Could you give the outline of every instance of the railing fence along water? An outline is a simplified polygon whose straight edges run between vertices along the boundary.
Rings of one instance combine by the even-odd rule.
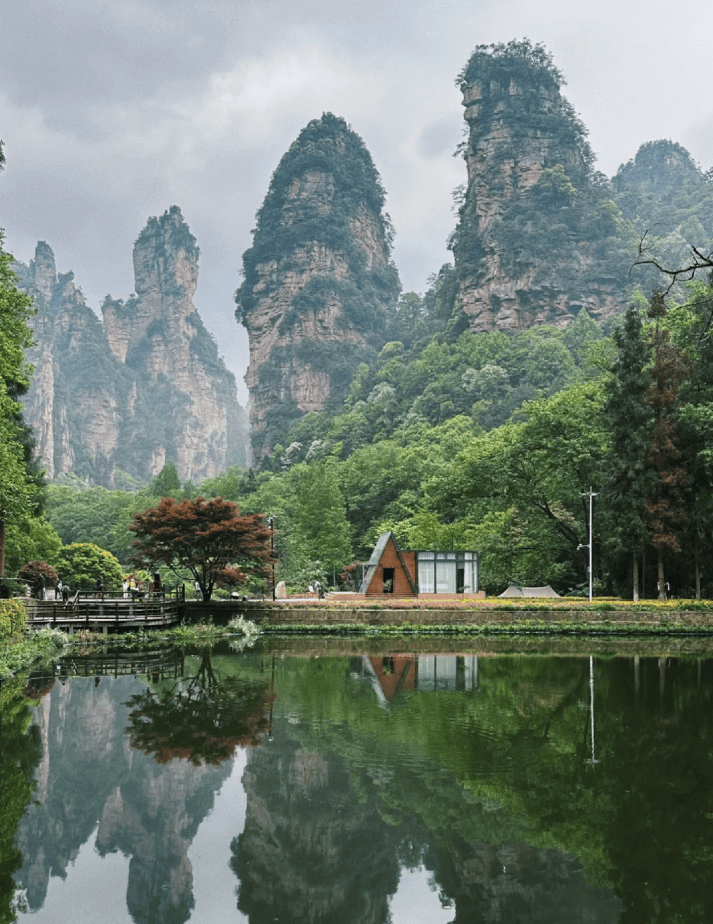
[[[131,591],[125,591],[121,588],[98,591],[77,591],[67,599],[49,599],[39,600],[29,597],[24,597],[29,625],[34,626],[50,625],[59,628],[86,628],[101,629],[118,628],[158,627],[174,624],[181,619],[181,607],[185,600],[185,591],[182,584],[174,588],[164,588],[159,593]]]

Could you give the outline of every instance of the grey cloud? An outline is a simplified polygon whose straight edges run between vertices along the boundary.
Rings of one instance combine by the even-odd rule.
[[[339,0],[27,0],[5,5],[0,33],[0,136],[6,141],[7,167],[0,177],[0,223],[19,259],[30,260],[36,240],[45,239],[54,247],[61,272],[73,269],[93,309],[107,292],[125,298],[132,290],[131,248],[148,217],[178,204],[202,249],[196,304],[239,380],[247,366],[247,343],[234,321],[232,296],[239,282],[240,261],[273,170],[302,127],[328,108],[345,118],[363,138],[382,177],[396,233],[395,257],[405,288],[421,291],[447,257],[446,240],[455,223],[450,193],[465,177],[463,162],[449,157],[462,137],[463,115],[454,80],[476,44],[527,36],[546,45],[570,82],[565,92],[590,129],[592,145],[610,174],[646,140],[664,136],[700,145],[690,151],[706,168],[713,160],[712,104],[689,87],[707,85],[707,41],[713,14],[688,0],[678,0],[681,19],[695,12],[696,34],[666,53],[663,67],[656,56],[656,19],[664,0],[632,0],[625,14],[616,0],[602,0],[596,9],[579,9],[566,0],[548,0],[547,6],[527,0]],[[659,105],[661,80],[677,95],[676,107]],[[642,82],[651,101],[642,114]],[[628,39],[636,15],[636,46]]]
[[[444,154],[453,154],[457,146],[462,139],[462,131],[451,115],[434,121],[426,125],[421,131],[419,137],[419,151],[424,157],[431,158],[439,157]]]

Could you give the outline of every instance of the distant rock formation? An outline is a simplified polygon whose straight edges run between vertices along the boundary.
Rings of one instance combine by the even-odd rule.
[[[21,821],[15,838],[25,862],[16,875],[17,887],[23,890],[31,913],[44,906],[51,877],[65,877],[83,846],[103,856],[120,850],[129,859],[126,887],[127,910],[135,922],[171,921],[177,924],[188,920],[194,904],[192,864],[188,853],[199,826],[212,809],[215,795],[231,771],[229,761],[218,766],[196,765],[180,758],[163,763],[130,747],[126,735],[130,700],[146,693],[145,681],[136,677],[100,678],[91,683],[55,683],[33,711],[43,754],[36,776],[36,797]]]
[[[459,283],[459,300],[472,330],[519,329],[541,324],[565,327],[584,307],[590,316],[600,321],[623,309],[633,256],[622,235],[623,220],[604,178],[594,173],[585,128],[559,90],[564,80],[543,47],[524,42],[478,47],[459,77],[469,134],[462,147],[467,166],[467,183],[452,244]]]
[[[400,287],[397,271],[391,260],[391,228],[383,210],[384,194],[376,168],[362,140],[337,116],[326,114],[308,124],[280,161],[258,214],[252,247],[243,255],[243,282],[236,295],[238,320],[248,328],[251,362],[245,379],[250,392],[253,459],[259,463],[301,415],[341,401],[360,362],[372,358],[385,341],[387,324],[393,314]]]
[[[159,218],[151,218],[134,245],[135,294],[125,301],[106,298],[102,306],[103,323],[87,305],[71,274],[57,275],[52,249],[41,241],[29,266],[15,265],[22,287],[34,296],[37,313],[33,321],[36,345],[28,357],[36,369],[24,403],[26,420],[35,432],[38,454],[51,478],[71,471],[102,485],[112,486],[117,468],[147,482],[169,462],[176,465],[180,478],[198,481],[211,477],[232,465],[247,465],[247,416],[238,403],[235,380],[218,355],[217,346],[200,319],[192,300],[196,288],[199,249],[176,205]]]

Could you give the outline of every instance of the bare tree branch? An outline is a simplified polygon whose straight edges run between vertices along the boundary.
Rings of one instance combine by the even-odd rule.
[[[696,272],[703,270],[713,270],[713,250],[704,250],[693,245],[688,245],[687,250],[688,258],[682,266],[674,267],[667,267],[655,257],[651,237],[647,229],[642,236],[639,243],[637,256],[632,266],[652,266],[664,275],[669,277],[670,283],[662,294],[666,295],[677,282],[693,280]]]

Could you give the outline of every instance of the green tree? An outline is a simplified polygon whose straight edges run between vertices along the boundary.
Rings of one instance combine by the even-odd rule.
[[[231,467],[222,473],[204,481],[200,485],[200,494],[205,497],[221,497],[226,500],[237,502],[243,499],[255,490],[257,486],[257,480],[253,469],[246,470],[236,467]]]
[[[47,491],[47,517],[50,523],[64,543],[89,542],[109,551],[124,565],[128,566],[131,553],[131,534],[127,532],[127,527],[135,513],[157,503],[159,498],[151,493],[150,487],[138,492],[113,490],[81,482],[77,484],[49,484]]]
[[[410,349],[418,341],[431,338],[432,332],[429,324],[427,310],[422,297],[415,292],[401,293],[396,308],[396,313],[394,318],[391,339],[402,343],[406,349]]]
[[[693,552],[694,578],[694,592],[697,599],[701,597],[701,572],[703,566],[709,571],[713,550],[710,531],[710,523],[713,516],[713,339],[710,335],[713,289],[710,283],[695,282],[686,285],[688,297],[685,305],[669,308],[666,319],[673,340],[685,351],[693,366],[691,375],[681,384],[679,409],[677,416],[677,430],[684,464],[688,477],[688,513],[682,541],[683,547]]]
[[[608,448],[608,429],[603,410],[605,396],[600,382],[587,382],[552,396],[526,403],[521,412],[526,420],[510,423],[473,440],[468,448],[454,459],[449,471],[432,486],[435,506],[447,520],[469,516],[474,524],[474,534],[478,537],[478,524],[486,524],[491,537],[493,524],[506,525],[513,571],[525,582],[544,577],[551,581],[570,583],[584,580],[588,558],[580,548],[588,542],[588,500],[584,495],[591,485],[597,485],[597,475]],[[483,579],[488,582],[487,570],[484,562]]]
[[[28,322],[32,313],[31,299],[17,288],[15,276],[11,268],[12,256],[2,248],[3,238],[0,229],[0,577],[5,571],[6,528],[8,523],[21,524],[36,513],[42,479],[32,463],[32,439],[23,421],[19,399],[29,385],[30,368],[25,359],[24,350],[32,344],[32,336]]]
[[[32,517],[19,524],[13,522],[7,526],[7,546],[6,569],[9,574],[15,574],[24,562],[32,560],[44,560],[53,565],[62,547],[62,541],[49,522],[43,517]]]
[[[613,375],[607,382],[607,400],[605,408],[611,427],[611,448],[603,469],[601,505],[609,522],[607,533],[606,552],[610,560],[620,556],[630,557],[633,601],[639,600],[639,559],[649,542],[649,530],[644,518],[645,503],[652,486],[652,471],[645,465],[653,430],[652,408],[644,401],[652,380],[647,369],[651,355],[651,347],[644,335],[642,317],[637,307],[629,307],[623,322],[613,335],[618,350],[612,369]]]
[[[181,495],[181,484],[175,463],[166,463],[159,474],[155,476],[150,485],[150,493],[160,498],[167,497],[171,497],[174,499],[179,499]]]
[[[94,590],[99,580],[106,591],[118,591],[123,581],[124,570],[118,560],[109,552],[91,543],[72,543],[61,550],[56,560],[56,569],[62,581],[73,589]]]
[[[293,518],[293,540],[301,558],[320,562],[327,576],[339,573],[352,557],[350,530],[346,515],[346,507],[334,466],[328,462],[302,466],[299,476],[299,488]]]
[[[644,398],[644,403],[652,408],[654,423],[654,429],[645,464],[656,476],[647,497],[644,512],[644,519],[650,531],[652,544],[657,552],[659,599],[666,599],[664,559],[666,553],[679,553],[681,534],[687,520],[687,498],[688,478],[679,444],[677,425],[680,385],[693,369],[681,348],[671,342],[669,331],[663,328],[659,323],[667,311],[663,297],[655,292],[650,302],[649,315],[656,321],[653,337],[654,362],[651,371],[653,381]]]

